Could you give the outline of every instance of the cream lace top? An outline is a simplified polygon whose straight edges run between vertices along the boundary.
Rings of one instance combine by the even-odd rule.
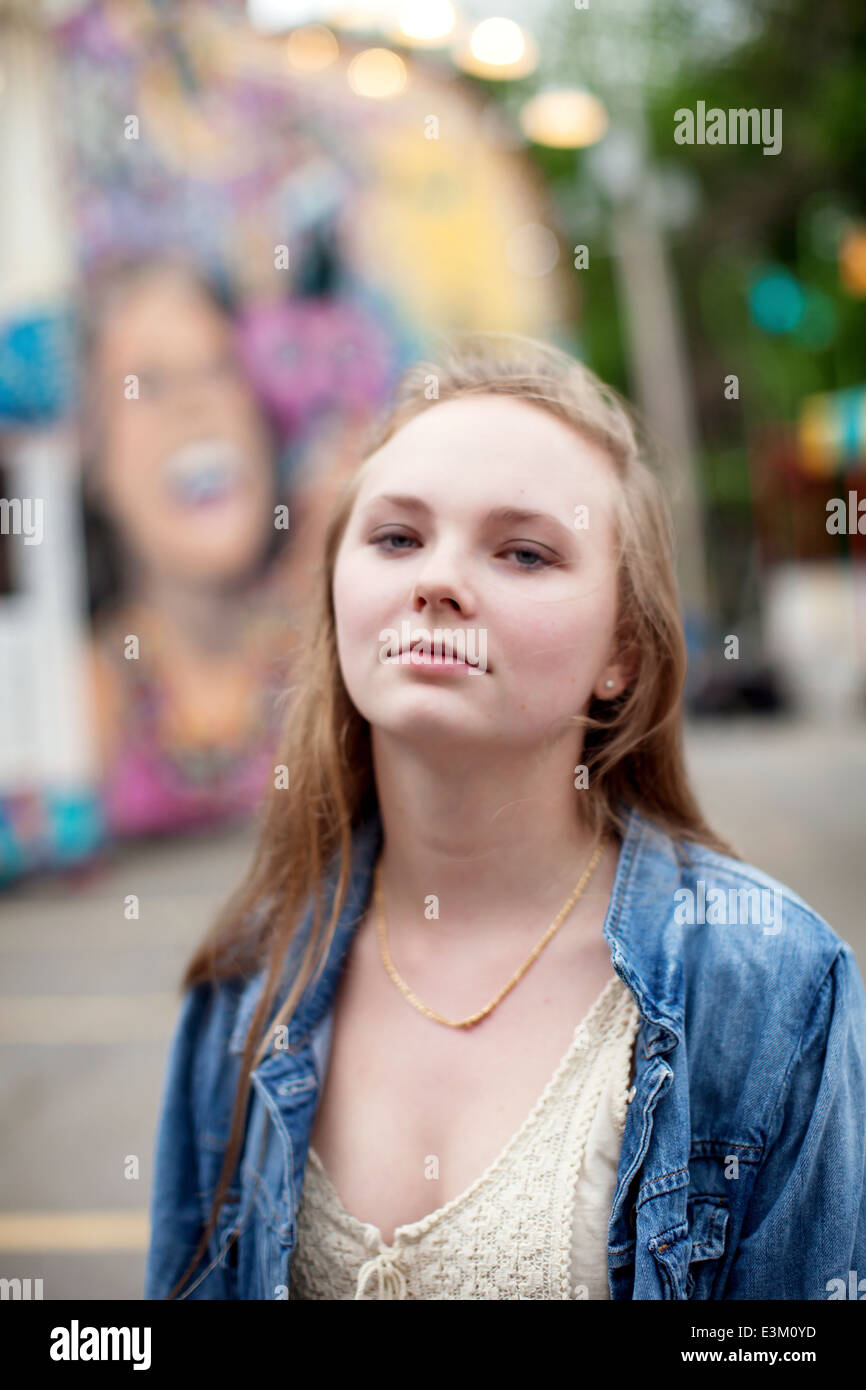
[[[298,1217],[298,1237],[291,1264],[289,1299],[323,1300],[540,1299],[608,1299],[607,1234],[626,1110],[634,1092],[628,1089],[639,1013],[628,987],[617,975],[607,984],[582,1023],[577,1026],[569,1047],[526,1120],[483,1174],[460,1195],[418,1221],[396,1228],[391,1246],[385,1244],[378,1228],[348,1214],[314,1147],[310,1147]]]

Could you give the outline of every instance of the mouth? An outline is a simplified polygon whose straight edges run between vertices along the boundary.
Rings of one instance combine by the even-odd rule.
[[[193,441],[175,450],[163,461],[162,470],[168,493],[174,502],[185,508],[201,509],[217,505],[227,500],[239,491],[244,475],[243,463],[239,449],[228,440],[214,438]]]
[[[441,649],[429,650],[419,650],[415,647],[401,647],[398,653],[389,659],[392,663],[416,667],[457,670],[482,674],[490,670],[489,666],[471,662],[459,655],[448,644],[443,644]]]

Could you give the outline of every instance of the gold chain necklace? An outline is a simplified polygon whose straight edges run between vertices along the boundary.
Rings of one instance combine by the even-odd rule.
[[[457,1021],[445,1017],[424,1005],[402,979],[391,961],[388,949],[384,908],[380,880],[380,866],[378,862],[374,874],[374,893],[377,910],[377,929],[383,963],[388,974],[404,995],[419,1011],[438,1022],[453,1028],[469,1028],[488,1015],[520,980],[556,932],[567,914],[582,895],[601,857],[604,847],[603,842],[596,849],[572,893],[526,961],[491,1002],[483,1009],[465,1019]]]

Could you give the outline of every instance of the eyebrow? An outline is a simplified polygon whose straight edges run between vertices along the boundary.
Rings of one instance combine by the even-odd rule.
[[[484,518],[485,522],[502,522],[518,524],[536,521],[548,522],[572,538],[572,534],[566,526],[552,514],[535,510],[528,510],[507,506],[490,509]],[[384,502],[401,508],[428,516],[432,509],[421,499],[411,495],[379,494],[367,503],[364,510],[368,510],[376,503]]]

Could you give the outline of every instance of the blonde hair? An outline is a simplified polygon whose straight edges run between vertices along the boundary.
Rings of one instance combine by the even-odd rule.
[[[730,847],[707,827],[689,786],[680,743],[681,702],[687,661],[674,572],[671,522],[660,483],[647,462],[637,419],[625,401],[583,364],[561,349],[513,334],[454,335],[432,361],[418,362],[403,375],[385,417],[378,421],[359,458],[365,461],[407,422],[441,402],[474,395],[508,395],[550,412],[607,453],[619,480],[617,515],[619,550],[617,635],[621,650],[633,658],[634,675],[618,700],[591,702],[587,715],[574,717],[585,725],[584,761],[590,786],[580,799],[587,825],[597,833],[622,831],[623,808],[634,807],[677,839],[696,841],[730,854]],[[332,584],[336,557],[364,475],[359,467],[336,500],[324,536],[324,556],[310,613],[302,666],[297,669],[276,762],[291,768],[290,787],[270,792],[251,869],[185,970],[184,987],[269,967],[247,1036],[227,1149],[208,1224],[189,1268],[171,1293],[173,1297],[206,1248],[238,1159],[251,1069],[268,1049],[275,1025],[289,1023],[308,983],[325,961],[345,900],[351,872],[352,831],[376,803],[369,726],[348,697],[341,675],[336,644]],[[288,949],[312,896],[315,910],[305,953],[287,998],[271,1016]],[[327,926],[322,929],[324,872],[337,854],[339,871]]]

